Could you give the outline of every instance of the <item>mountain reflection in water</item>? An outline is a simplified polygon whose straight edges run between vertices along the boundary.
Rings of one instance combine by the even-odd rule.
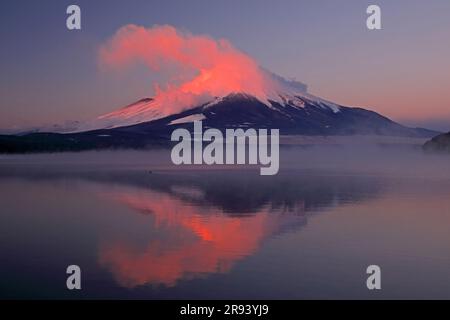
[[[315,177],[299,174],[282,174],[268,179],[253,173],[243,171],[235,173],[217,171],[203,172],[166,172],[150,174],[144,170],[118,171],[46,171],[29,169],[25,172],[3,171],[2,178],[14,176],[38,183],[60,181],[76,181],[77,191],[84,190],[98,196],[99,201],[113,202],[133,213],[122,219],[133,220],[133,214],[146,217],[140,223],[146,226],[135,230],[116,228],[114,233],[99,231],[98,262],[102,269],[109,270],[119,285],[128,288],[149,284],[175,286],[179,280],[205,277],[209,274],[228,273],[238,261],[257,252],[266,240],[277,235],[297,229],[307,223],[308,217],[325,208],[350,202],[354,203],[376,196],[382,189],[374,178],[338,177]]]

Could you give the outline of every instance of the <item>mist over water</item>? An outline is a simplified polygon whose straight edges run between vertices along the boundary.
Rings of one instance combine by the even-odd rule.
[[[259,176],[259,166],[173,166],[170,161],[170,150],[146,151],[118,151],[0,156],[0,207],[0,245],[3,256],[0,296],[4,298],[221,298],[225,299],[298,298],[450,298],[450,237],[447,229],[450,224],[450,165],[448,156],[423,153],[417,143],[370,145],[354,143],[286,146],[280,148],[280,172],[274,176]],[[65,268],[70,264],[79,264],[83,275],[83,290],[75,294],[65,289]],[[365,268],[373,263],[382,268],[383,289],[376,293],[367,290]]]
[[[307,171],[335,171],[342,174],[350,173],[355,174],[377,174],[397,176],[411,176],[428,178],[437,177],[450,177],[450,156],[443,154],[424,153],[421,149],[421,145],[413,140],[412,143],[370,144],[365,144],[356,140],[351,143],[334,143],[318,145],[307,143],[300,145],[293,145],[285,144],[280,146],[280,171],[294,170]],[[113,170],[175,170],[179,171],[190,170],[208,171],[213,170],[227,170],[238,171],[243,169],[256,172],[260,165],[173,165],[170,156],[170,149],[161,149],[146,151],[127,150],[107,151],[69,152],[63,153],[12,155],[0,155],[0,161],[1,169],[12,166],[18,169],[23,165],[22,169],[40,167],[45,170],[98,170],[102,171]]]

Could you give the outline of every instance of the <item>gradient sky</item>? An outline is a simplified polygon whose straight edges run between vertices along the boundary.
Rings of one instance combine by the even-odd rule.
[[[118,74],[99,70],[97,49],[122,26],[131,23],[148,27],[158,24],[169,24],[196,34],[205,34],[215,38],[226,38],[238,48],[253,57],[263,66],[281,75],[294,78],[308,84],[310,92],[343,105],[367,107],[404,124],[438,129],[450,131],[450,0],[419,1],[415,0],[348,0],[344,1],[322,0],[248,0],[244,1],[230,0],[178,0],[108,0],[42,0],[38,1],[6,0],[2,2],[0,24],[0,129],[64,122],[66,120],[87,120],[130,103],[142,97],[152,95],[152,76],[141,70]],[[68,4],[78,4],[82,11],[82,31],[67,31],[65,23]],[[366,9],[369,4],[381,5],[383,30],[371,31],[366,29]]]

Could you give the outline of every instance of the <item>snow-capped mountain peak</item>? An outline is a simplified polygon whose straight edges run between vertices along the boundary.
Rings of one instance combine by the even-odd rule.
[[[275,74],[265,71],[270,84],[257,94],[250,94],[246,92],[229,92],[221,96],[209,97],[206,95],[190,97],[189,102],[185,107],[179,108],[172,108],[171,103],[180,103],[180,100],[169,100],[162,98],[158,95],[154,98],[144,98],[121,108],[100,116],[92,120],[83,122],[71,122],[70,124],[50,126],[43,128],[34,129],[34,132],[46,132],[69,133],[88,131],[100,129],[109,129],[128,126],[157,120],[171,115],[200,107],[207,110],[233,97],[241,99],[240,107],[245,109],[248,105],[248,101],[257,101],[269,109],[277,112],[286,115],[286,109],[293,108],[300,109],[304,108],[306,104],[311,107],[315,107],[327,112],[339,113],[341,106],[314,96],[308,93],[306,85],[295,80],[288,80]]]
[[[319,108],[326,109],[336,113],[339,112],[339,106],[335,104],[313,96],[307,93],[307,86],[304,84],[295,80],[289,80],[265,70],[264,70],[266,78],[270,80],[268,85],[262,91],[257,94],[251,94],[239,91],[229,92],[221,96],[212,97],[204,94],[200,96],[188,96],[187,103],[184,107],[176,109],[180,112],[195,108],[201,106],[206,109],[224,101],[224,99],[230,96],[237,95],[251,99],[256,99],[267,107],[275,111],[284,112],[280,107],[288,107],[303,108],[306,102]],[[80,125],[77,131],[84,131],[98,129],[105,129],[133,125],[163,118],[175,113],[170,104],[180,104],[180,99],[167,100],[167,96],[160,97],[156,94],[155,98],[145,98],[119,109],[100,116],[93,120]],[[247,107],[243,103],[242,108]]]

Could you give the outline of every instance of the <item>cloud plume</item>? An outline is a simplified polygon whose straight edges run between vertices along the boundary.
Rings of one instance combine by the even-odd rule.
[[[183,109],[203,103],[215,97],[226,95],[232,92],[244,92],[263,99],[274,85],[270,76],[249,56],[235,48],[229,41],[223,39],[217,40],[201,35],[194,35],[188,32],[182,32],[169,25],[157,26],[149,28],[133,25],[127,25],[118,30],[108,42],[101,46],[99,55],[102,66],[113,68],[125,68],[135,64],[142,64],[154,72],[158,73],[169,70],[173,72],[173,80],[166,83],[153,83],[156,107],[153,103],[152,108],[158,108],[158,112],[165,114],[182,111]]]

